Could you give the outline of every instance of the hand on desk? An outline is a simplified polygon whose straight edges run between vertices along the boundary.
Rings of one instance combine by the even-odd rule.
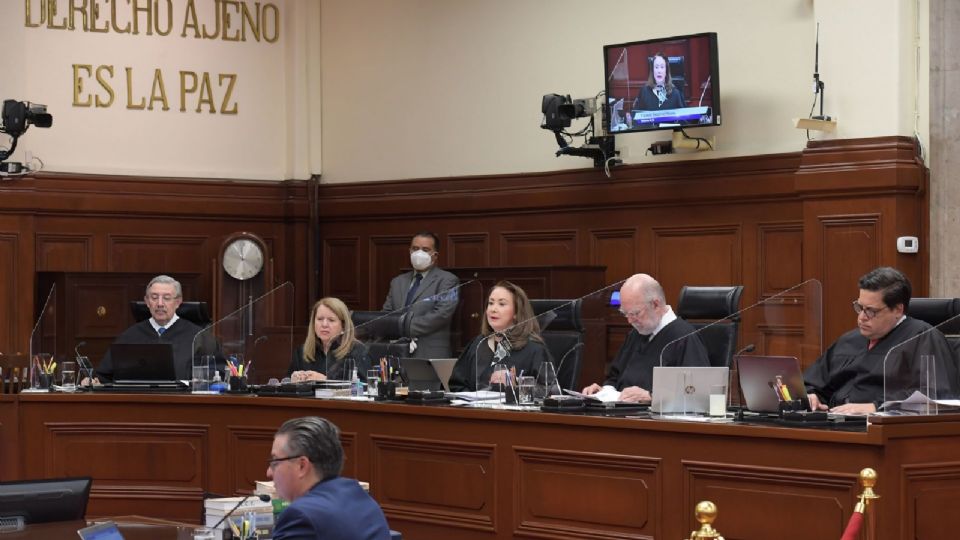
[[[818,396],[814,393],[810,393],[808,396],[808,400],[810,407],[811,411],[824,411],[828,410],[827,405],[821,403]]]
[[[632,386],[623,389],[620,395],[620,401],[627,402],[651,402],[651,395],[648,391],[636,386]]]
[[[505,370],[499,370],[492,373],[490,380],[490,384],[506,384],[506,374],[509,373]]]
[[[294,371],[291,375],[291,382],[322,381],[328,380],[327,379],[326,375],[312,370],[304,370],[300,371]]]
[[[595,394],[603,388],[599,384],[593,383],[583,389],[581,393],[587,395],[591,395]]]
[[[830,409],[829,412],[838,414],[855,415],[867,414],[876,412],[876,406],[872,403],[847,403]]]
[[[80,382],[79,387],[87,387],[91,386],[91,379],[85,376]],[[92,380],[92,386],[101,386],[102,384],[98,378],[94,377]]]

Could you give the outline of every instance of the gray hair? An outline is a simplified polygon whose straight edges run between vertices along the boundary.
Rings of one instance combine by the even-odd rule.
[[[318,475],[323,479],[338,476],[341,471],[343,463],[343,451],[339,437],[340,432],[337,426],[323,418],[315,416],[289,419],[276,432],[277,436],[284,434],[288,436],[285,450],[292,456],[306,456],[313,465]]]
[[[173,285],[175,292],[175,297],[180,298],[182,297],[182,288],[180,282],[170,276],[164,275],[158,275],[149,282],[146,288],[145,296],[150,294],[149,293],[150,288],[155,284],[160,284]]]

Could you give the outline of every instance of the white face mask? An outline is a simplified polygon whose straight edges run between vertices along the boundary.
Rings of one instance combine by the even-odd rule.
[[[413,268],[420,272],[430,267],[432,260],[432,256],[424,251],[422,250],[416,250],[410,254],[410,258]]]

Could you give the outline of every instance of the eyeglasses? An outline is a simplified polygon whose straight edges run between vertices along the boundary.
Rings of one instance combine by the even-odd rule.
[[[878,315],[881,312],[888,308],[888,306],[884,306],[879,308],[875,308],[869,307],[864,306],[857,301],[853,301],[852,305],[854,310],[858,315],[862,313],[866,316],[867,319],[872,319]]]
[[[625,311],[622,309],[619,310],[619,313],[626,318],[636,318],[640,316],[646,309],[649,304],[650,303],[646,302],[640,307],[629,311]]]
[[[160,295],[152,294],[148,297],[151,301],[156,302],[162,299],[163,301],[168,303],[173,301],[176,298],[180,298],[170,295]]]
[[[281,462],[291,460],[298,459],[306,456],[302,455],[293,455],[295,456],[290,456],[278,458],[271,459],[267,461],[268,467],[273,471]]]

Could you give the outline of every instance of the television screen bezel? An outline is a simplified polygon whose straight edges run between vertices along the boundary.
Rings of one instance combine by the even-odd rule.
[[[603,49],[604,63],[604,89],[608,107],[611,84],[611,69],[616,66],[616,60],[610,65],[611,59],[607,52],[611,49],[627,48],[633,46],[687,40],[698,38],[707,38],[709,55],[708,59],[710,74],[710,89],[712,113],[712,122],[704,124],[694,123],[678,125],[674,124],[665,125],[657,124],[653,127],[637,127],[616,131],[612,131],[609,124],[612,120],[612,114],[607,114],[605,130],[612,135],[618,135],[632,133],[642,133],[667,130],[720,126],[722,118],[720,100],[718,35],[715,31],[698,33],[604,45]]]
[[[25,524],[71,521],[83,521],[85,515],[92,483],[92,477],[65,478],[0,482],[0,518],[13,518],[22,517]]]

